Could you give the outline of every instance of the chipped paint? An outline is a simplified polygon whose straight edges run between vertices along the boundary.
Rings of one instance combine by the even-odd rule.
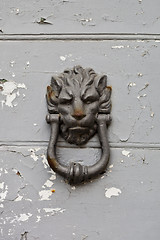
[[[4,184],[2,183],[1,187],[4,187],[0,189],[4,190],[0,193],[0,202],[3,202],[5,199],[8,193],[8,186],[6,185],[7,186],[2,185]]]
[[[131,156],[131,152],[126,150],[123,150],[122,153],[122,155],[129,157]]]
[[[122,45],[118,45],[120,46],[113,46],[110,48],[115,49],[121,49],[125,47]]]
[[[29,66],[30,64],[29,60],[28,62],[27,60],[26,65]]]
[[[120,196],[118,195],[122,193],[120,189],[113,187],[110,188],[106,188],[105,191],[106,189],[105,193],[105,197],[107,198],[111,198],[113,196]]]
[[[24,83],[17,83],[13,81],[7,81],[3,83],[0,83],[0,87],[2,87],[2,89],[1,94],[6,98],[0,102],[2,102],[2,108],[4,104],[9,107],[14,107],[15,105],[14,106],[13,101],[17,98],[15,97],[19,97],[20,94],[19,89],[27,89]],[[16,91],[18,92],[15,92]]]
[[[23,198],[23,196],[18,195],[18,197],[13,201],[21,201]]]
[[[68,59],[66,58],[71,58],[72,56],[71,52],[70,54],[62,56],[60,56],[60,60],[62,61],[66,61]]]
[[[41,220],[41,216],[37,216],[37,218],[36,222],[40,222]]]
[[[10,223],[19,222],[24,222],[28,220],[32,215],[31,213],[23,213],[18,216],[20,217],[16,216],[15,219],[11,220]]]
[[[112,163],[109,167],[110,169],[113,168],[113,164]]]
[[[58,213],[62,213],[66,210],[65,209],[57,208],[43,208],[43,210],[47,213],[51,213],[51,215],[53,215]]]
[[[36,152],[40,150],[38,147],[38,149],[34,148],[36,149],[30,149],[27,151],[31,152],[31,155],[30,155],[33,160],[36,161],[38,160],[38,155],[37,157]]]
[[[32,199],[27,198],[23,200],[28,201],[32,202]]]
[[[15,61],[13,60],[11,61],[10,62],[10,66],[13,67],[14,67]]]
[[[45,170],[49,165],[45,154],[43,154],[41,156],[43,165],[44,165]]]
[[[137,77],[142,77],[144,75],[141,73],[136,74],[139,76]]]
[[[49,198],[52,194],[52,191],[48,190],[42,190],[39,192],[40,200],[41,201],[48,200],[52,200]]]
[[[26,214],[20,214],[20,216],[18,220],[19,221],[26,221],[33,215],[30,213]]]
[[[45,186],[49,188],[52,187],[53,183],[52,181],[48,180],[44,183],[43,188]]]
[[[143,97],[146,97],[147,95],[148,94],[145,94],[137,96],[137,99],[139,99]]]
[[[4,182],[1,182],[0,185],[0,189],[4,189]]]
[[[52,181],[56,179],[56,174],[54,173],[52,173],[51,177],[48,179],[52,180]]]
[[[66,57],[64,56],[60,56],[60,60],[62,61],[65,61],[66,59]]]
[[[52,181],[56,179],[56,173],[51,169],[47,172],[51,174],[50,178],[48,178]]]

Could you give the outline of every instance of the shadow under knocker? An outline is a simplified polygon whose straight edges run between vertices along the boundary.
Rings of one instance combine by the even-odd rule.
[[[93,69],[89,68],[84,69],[80,66],[75,66],[74,68],[65,70],[62,74],[52,77],[51,81],[51,85],[47,87],[47,101],[49,113],[46,118],[47,122],[51,125],[51,133],[47,153],[47,159],[50,166],[53,170],[65,178],[71,184],[78,184],[94,178],[105,171],[109,160],[109,147],[107,133],[107,126],[111,121],[110,113],[111,107],[111,102],[110,98],[111,94],[111,87],[107,86],[107,75],[99,75],[95,73]],[[100,160],[91,166],[81,165],[82,164],[71,162],[69,166],[59,163],[56,156],[56,145],[59,133],[68,142],[72,144],[81,145],[87,143],[90,138],[93,137],[96,132],[98,132],[99,139],[101,144],[102,152]]]

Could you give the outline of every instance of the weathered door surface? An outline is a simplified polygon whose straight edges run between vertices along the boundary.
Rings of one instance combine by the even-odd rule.
[[[160,0],[111,0],[80,0],[46,0],[11,1],[0,0],[0,7],[0,168],[0,240],[7,240],[72,240],[107,240],[158,240],[160,233],[160,136],[160,114],[159,83],[160,71],[159,63],[160,51]],[[51,76],[61,72],[68,67],[71,68],[75,65],[81,65],[85,68],[92,67],[97,73],[108,74],[108,85],[112,86],[112,122],[109,128],[109,139],[111,151],[111,156],[107,171],[101,177],[80,186],[71,186],[65,182],[63,178],[55,174],[47,164],[46,153],[50,132],[50,126],[46,123],[45,118],[47,111],[45,96],[46,92],[46,86],[50,84]],[[89,164],[96,161],[100,158],[101,150],[96,135],[87,145],[80,148],[67,144],[60,138],[58,142],[57,153],[61,162],[79,160]]]

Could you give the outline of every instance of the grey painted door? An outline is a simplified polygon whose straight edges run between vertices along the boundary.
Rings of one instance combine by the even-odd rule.
[[[160,5],[158,0],[151,1],[147,0],[112,0],[89,1],[64,0],[5,1],[1,0],[0,6],[0,151],[0,240],[7,240],[49,240],[53,239],[58,240],[67,239],[86,240],[120,240],[124,239],[135,240],[144,240],[159,239],[160,211],[160,177],[159,173],[160,165],[160,117],[159,82],[160,70],[159,66],[160,46],[160,18],[159,14]],[[109,129],[109,139],[111,151],[111,156],[107,171],[101,177],[81,186],[71,186],[49,168],[46,158],[46,152],[51,128],[44,122],[47,111],[45,98],[46,86],[50,83],[51,75],[62,72],[65,68],[81,65],[85,67],[92,67],[96,72],[108,75],[108,85],[112,85],[112,123]],[[97,136],[95,136],[87,145],[82,148],[67,144],[60,137],[57,146],[57,154],[61,162],[81,160],[88,164],[99,159],[101,151]]]

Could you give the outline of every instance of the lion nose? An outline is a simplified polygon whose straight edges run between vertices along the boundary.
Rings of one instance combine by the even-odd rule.
[[[77,120],[79,120],[83,119],[86,115],[82,113],[76,112],[71,116],[73,117]]]

